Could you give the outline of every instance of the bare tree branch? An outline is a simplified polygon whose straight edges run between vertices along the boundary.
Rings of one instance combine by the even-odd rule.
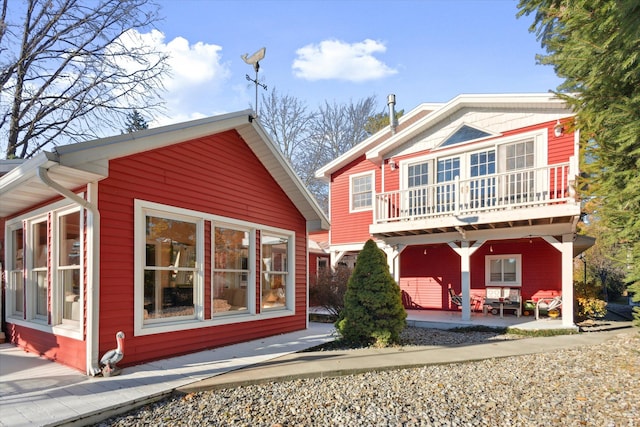
[[[157,7],[149,0],[25,0],[23,10],[19,4],[7,15],[7,0],[3,0],[0,25],[0,50],[3,54],[0,60],[0,134],[7,143],[5,151],[7,157],[29,158],[46,146],[74,142],[116,133],[133,110],[142,110],[149,118],[162,111],[162,77],[168,73],[166,54],[142,43],[138,38],[142,32],[150,30],[157,19]],[[6,23],[6,15],[18,20],[15,24]],[[20,31],[6,31],[10,26]]]

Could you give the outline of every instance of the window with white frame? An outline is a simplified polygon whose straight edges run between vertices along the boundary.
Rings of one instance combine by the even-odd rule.
[[[522,283],[521,278],[522,262],[521,264],[521,255],[517,254],[510,255],[496,255],[486,256],[485,261],[486,285],[521,286]]]
[[[202,227],[199,227],[200,219],[164,212],[146,212],[144,219],[145,224],[144,265],[143,271],[144,283],[143,290],[145,322],[149,323],[171,319],[195,319],[195,302],[194,295],[199,267],[196,262],[199,248],[198,243],[202,241]]]
[[[234,226],[214,226],[213,275],[213,315],[218,315],[243,311],[247,311],[248,307],[250,270],[249,265],[249,253],[251,245],[251,231]]]
[[[294,241],[288,236],[277,235],[266,232],[262,232],[262,236],[261,251],[263,272],[262,285],[262,308],[286,307],[287,303],[287,297],[293,286],[292,280],[289,274],[289,262],[290,244]]]
[[[83,238],[81,208],[58,202],[34,212],[15,219],[7,223],[8,241],[7,249],[8,261],[8,315],[12,320],[43,331],[52,332],[75,338],[80,338],[82,318],[82,297],[84,285],[81,272],[82,268]]]
[[[8,287],[9,291],[8,300],[10,305],[9,314],[16,317],[24,318],[24,260],[24,232],[21,223],[15,228],[10,228],[9,253],[10,252],[8,269],[9,273],[8,282]]]
[[[36,222],[32,222],[30,229],[31,233],[30,246],[32,248],[30,268],[28,269],[27,280],[27,287],[26,292],[28,301],[27,306],[27,318],[41,320],[46,322],[48,319],[48,258],[49,251],[48,240],[48,225],[47,216]]]
[[[372,209],[373,193],[373,173],[367,173],[365,174],[356,175],[351,177],[350,185],[351,205],[351,210],[354,211]]]
[[[65,323],[78,322],[80,319],[80,301],[81,243],[81,219],[80,210],[76,210],[69,212],[64,212],[58,215],[57,228],[58,244],[57,259],[58,285],[57,283],[56,301],[61,310],[57,310],[57,323]]]

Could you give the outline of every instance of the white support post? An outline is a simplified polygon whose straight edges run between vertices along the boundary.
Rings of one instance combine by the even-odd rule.
[[[573,234],[566,234],[562,236],[561,254],[562,252],[562,261],[561,265],[562,271],[562,321],[563,327],[569,328],[574,327],[574,304],[573,281]]]
[[[574,234],[563,234],[561,242],[552,237],[542,237],[561,253],[561,279],[562,301],[561,311],[562,315],[562,327],[571,328],[575,327],[574,320],[574,300],[573,277],[573,246]]]
[[[459,247],[454,243],[449,243],[449,245],[461,258],[461,265],[460,272],[461,270],[462,308],[461,319],[467,321],[471,320],[471,305],[470,282],[470,256],[481,246],[484,241],[476,241],[473,246],[469,246],[469,241],[462,241]]]

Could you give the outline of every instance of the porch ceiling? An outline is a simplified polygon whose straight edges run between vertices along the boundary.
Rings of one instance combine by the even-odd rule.
[[[408,221],[402,229],[389,229],[372,232],[373,237],[382,238],[399,237],[425,235],[430,235],[442,233],[454,233],[464,231],[493,230],[538,226],[544,226],[556,224],[571,224],[576,220],[574,215],[569,216],[556,217],[534,218],[484,223],[463,224],[457,225],[452,224],[448,225],[440,225],[436,227],[425,227],[423,221],[410,221],[417,224],[412,225]]]

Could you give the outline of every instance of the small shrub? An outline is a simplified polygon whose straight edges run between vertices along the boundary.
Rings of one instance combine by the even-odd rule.
[[[344,340],[355,344],[372,345],[383,347],[398,343],[400,339],[400,333],[406,325],[406,312],[402,304],[401,292],[399,287],[389,273],[385,255],[370,238],[359,255],[354,269],[349,279],[344,299],[344,307],[335,325]]]
[[[578,282],[574,284],[575,294],[575,304],[574,309],[575,319],[579,321],[586,319],[601,318],[605,316],[607,312],[606,307],[606,302],[598,297],[601,295],[601,287],[591,283]]]
[[[319,272],[316,284],[311,287],[309,291],[311,305],[317,307],[323,307],[335,321],[344,308],[344,297],[347,287],[347,283],[352,271],[348,266],[340,266],[334,271],[327,269]]]
[[[576,301],[576,305],[575,310],[576,314],[576,318],[581,319],[587,318],[590,319],[597,318],[601,318],[605,316],[607,312],[606,306],[607,304],[606,302],[600,299],[594,298],[582,298],[578,297]]]

